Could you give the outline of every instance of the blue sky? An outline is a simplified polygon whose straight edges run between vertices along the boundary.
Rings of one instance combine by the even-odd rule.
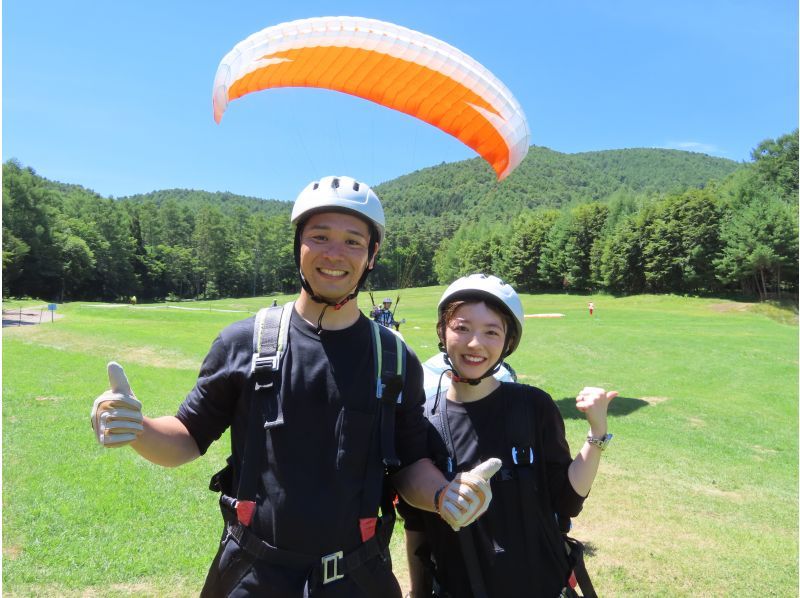
[[[328,174],[350,175],[374,185],[420,168],[475,157],[473,151],[439,130],[410,117],[340,93],[306,89],[280,89],[253,94],[231,103],[220,126],[212,118],[211,89],[218,62],[238,41],[267,26],[312,16],[349,15],[377,18],[422,31],[458,47],[495,73],[513,92],[525,110],[531,130],[531,143],[568,153],[630,147],[664,147],[697,151],[740,161],[749,159],[750,150],[762,139],[787,133],[798,126],[798,9],[796,0],[547,1],[465,2],[402,1],[272,2],[267,0],[234,2],[123,0],[117,2],[5,0],[2,7],[2,160],[15,158],[47,178],[81,185],[114,198],[166,188],[189,188],[289,200],[309,181]]]

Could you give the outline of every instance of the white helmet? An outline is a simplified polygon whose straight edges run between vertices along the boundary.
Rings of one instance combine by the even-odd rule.
[[[511,286],[496,276],[481,274],[473,274],[468,276],[457,279],[445,290],[438,304],[439,319],[441,319],[448,304],[456,300],[479,299],[488,299],[492,305],[496,305],[502,308],[511,316],[516,328],[504,357],[510,355],[517,347],[522,336],[524,313],[521,301],[517,293]]]
[[[392,299],[390,298],[384,298],[382,302],[383,303],[392,303]]]
[[[383,210],[380,200],[368,185],[361,183],[350,177],[342,176],[327,176],[306,186],[296,199],[291,214],[291,221],[294,226],[314,213],[328,210],[348,212],[365,219],[375,227],[378,236],[377,241],[382,243],[385,232],[385,219]]]

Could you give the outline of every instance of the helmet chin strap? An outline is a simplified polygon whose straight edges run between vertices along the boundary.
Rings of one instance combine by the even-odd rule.
[[[338,302],[327,299],[315,293],[306,279],[301,272],[299,274],[302,286],[307,292],[312,301],[325,305],[325,307],[332,307],[337,311],[342,308],[345,304],[357,296],[362,281],[359,281],[358,286],[349,294],[345,296],[342,300]]]
[[[300,273],[301,283],[303,287],[308,293],[312,301],[322,304],[323,307],[318,318],[317,325],[315,330],[316,334],[320,334],[322,330],[322,320],[328,307],[332,307],[336,311],[340,310],[344,305],[357,296],[358,292],[358,286],[353,292],[349,294],[343,299],[337,303],[333,302],[315,294],[301,272]]]

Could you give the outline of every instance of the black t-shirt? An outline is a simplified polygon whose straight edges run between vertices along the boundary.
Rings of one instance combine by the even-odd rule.
[[[288,332],[288,348],[283,357],[280,390],[285,424],[266,433],[265,460],[258,487],[257,511],[251,528],[264,540],[277,547],[309,555],[324,555],[341,549],[346,553],[361,544],[358,521],[368,458],[372,464],[380,461],[375,372],[371,323],[363,315],[348,329],[316,333],[314,327],[293,311]],[[202,366],[197,382],[178,410],[177,417],[186,426],[202,453],[230,426],[234,462],[238,472],[245,446],[249,401],[241,400],[251,366],[254,317],[229,325],[214,342]],[[427,455],[426,444],[427,424],[423,416],[422,369],[416,356],[407,349],[406,379],[401,402],[396,409],[395,442],[399,458],[405,466]]]
[[[566,572],[552,552],[564,548],[553,545],[554,532],[544,526],[554,525],[554,513],[565,519],[580,513],[584,499],[575,492],[568,479],[567,471],[572,460],[566,439],[563,420],[550,396],[539,388],[504,382],[500,387],[481,400],[468,403],[447,402],[447,419],[454,449],[456,471],[466,471],[492,456],[503,460],[503,469],[491,479],[493,498],[485,515],[460,533],[470,533],[477,548],[484,580],[490,596],[503,598],[524,597],[552,598],[558,595],[566,580]],[[472,595],[458,537],[438,515],[418,510],[401,503],[406,529],[424,532],[436,564],[438,581],[452,596],[467,597]],[[536,482],[535,503],[523,504],[516,479],[510,477],[514,469],[508,430],[510,417],[519,417],[520,410],[510,408],[510,400],[527,400],[533,440],[533,478]],[[433,425],[429,441],[431,454],[439,464],[448,453],[446,445]],[[524,515],[531,516],[537,530],[533,539],[527,537]]]

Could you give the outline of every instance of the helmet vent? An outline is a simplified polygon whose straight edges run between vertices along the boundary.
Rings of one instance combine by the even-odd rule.
[[[315,182],[313,186],[313,190],[315,190],[319,188],[319,183],[317,182]]]
[[[357,192],[359,189],[360,184],[356,181],[354,181],[353,188],[353,190]]]
[[[333,178],[332,183],[331,185],[333,189],[338,189],[340,184],[340,182],[338,178]]]

